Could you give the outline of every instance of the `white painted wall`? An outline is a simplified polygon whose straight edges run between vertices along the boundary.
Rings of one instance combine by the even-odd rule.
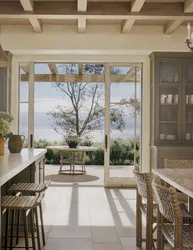
[[[120,34],[120,25],[114,26],[87,26],[87,34],[77,34],[77,28],[74,26],[44,26],[44,32],[41,34],[35,34],[32,30],[30,26],[2,26],[2,45],[5,50],[10,50],[14,55],[12,62],[12,78],[11,101],[11,111],[15,118],[12,124],[12,130],[17,133],[18,123],[18,109],[17,105],[18,97],[18,62],[23,61],[48,62],[136,62],[143,62],[143,107],[142,148],[143,170],[149,170],[149,156],[150,120],[150,67],[149,54],[153,51],[188,51],[185,43],[186,35],[186,27],[181,27],[172,35],[163,35],[163,27],[134,27],[129,34]]]

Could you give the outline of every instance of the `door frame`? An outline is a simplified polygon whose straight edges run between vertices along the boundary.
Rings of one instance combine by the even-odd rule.
[[[110,67],[127,67],[131,65],[134,66],[140,66],[141,68],[141,106],[140,119],[142,122],[142,93],[143,85],[142,87],[143,71],[143,64],[141,63],[106,63],[105,66],[105,124],[104,128],[105,126],[104,151],[104,186],[107,187],[134,187],[136,186],[136,182],[134,178],[132,177],[110,177],[110,88],[111,84],[110,73]],[[142,134],[142,123],[141,121],[141,126],[140,131],[141,129],[140,144],[140,165],[141,167],[142,157],[142,140],[141,142]],[[136,125],[134,129],[135,131],[136,134]]]

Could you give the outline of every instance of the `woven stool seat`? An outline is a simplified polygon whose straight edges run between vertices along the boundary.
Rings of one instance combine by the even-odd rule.
[[[48,187],[50,183],[50,181],[47,182],[43,184],[33,183],[19,183],[12,185],[10,189],[8,190],[11,192],[24,192],[39,193],[45,191]]]
[[[1,207],[4,209],[30,209],[38,205],[40,201],[37,197],[33,196],[3,196],[1,200]]]
[[[182,235],[183,241],[183,249],[193,250],[193,225],[183,225],[183,237]],[[162,232],[165,237],[172,247],[174,247],[174,243],[175,235],[174,236],[175,229],[173,224],[164,224],[162,228]]]

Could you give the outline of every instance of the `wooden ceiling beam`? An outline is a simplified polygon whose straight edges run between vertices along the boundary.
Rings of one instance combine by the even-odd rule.
[[[30,23],[35,33],[40,33],[42,32],[42,28],[41,21],[36,18],[35,16],[32,16],[28,17]],[[26,12],[33,12],[34,8],[34,0],[20,0],[20,2],[23,8]]]
[[[42,30],[42,25],[40,20],[34,16],[29,16],[29,18],[28,18],[33,29],[35,33],[42,33],[43,29]]]
[[[171,34],[180,26],[183,21],[184,20],[178,20],[172,21],[173,20],[169,21],[165,24],[164,29],[164,34]]]
[[[135,20],[133,19],[128,19],[130,20],[126,20],[122,21],[121,33],[124,34],[125,34],[129,33],[134,24]]]
[[[25,11],[33,11],[34,5],[34,1],[32,0],[20,0],[20,2],[22,6]]]
[[[78,12],[86,12],[87,10],[87,0],[77,0],[77,8]]]
[[[53,75],[54,75],[58,74],[58,70],[55,64],[53,63],[48,63],[48,66],[52,74]]]
[[[193,11],[193,0],[185,0],[184,3],[184,13],[192,13]]]
[[[132,0],[131,5],[131,12],[140,12],[140,11],[143,6],[145,2],[145,0]]]
[[[78,32],[79,34],[83,34],[86,33],[86,18],[85,18],[81,16],[78,18]]]

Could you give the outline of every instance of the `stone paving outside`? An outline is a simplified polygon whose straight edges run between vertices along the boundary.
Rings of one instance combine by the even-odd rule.
[[[104,184],[104,166],[94,165],[92,165],[86,166],[86,174],[84,175],[79,175],[75,176],[71,175],[58,175],[59,165],[46,165],[46,176],[47,181],[49,178],[53,181],[51,182],[63,183],[65,186],[65,183],[81,182],[82,184],[89,185],[99,185],[103,186]],[[112,166],[110,172],[110,176],[113,177],[133,177],[133,166]],[[69,165],[65,165],[62,169],[69,169]],[[81,167],[76,165],[76,169],[81,169]]]

